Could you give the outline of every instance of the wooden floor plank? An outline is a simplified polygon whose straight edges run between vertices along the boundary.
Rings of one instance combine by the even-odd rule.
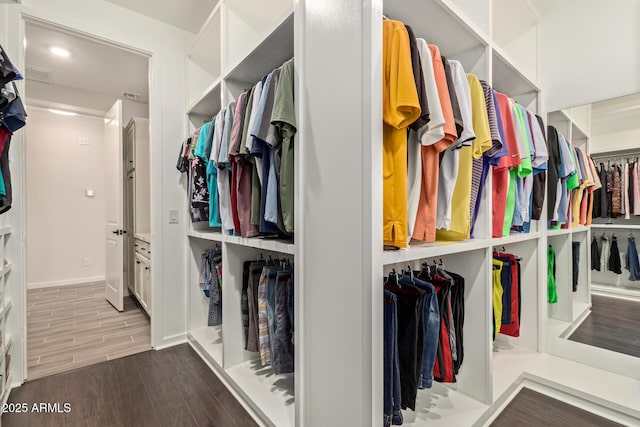
[[[131,298],[124,298],[124,312],[118,312],[105,300],[103,283],[96,283],[52,288],[30,289],[27,295],[27,329],[28,378],[33,379],[86,366],[90,364],[125,356],[150,349],[150,324],[147,317]]]
[[[148,351],[131,356],[27,382],[22,386],[13,390],[9,399],[10,403],[24,402],[30,406],[35,402],[48,402],[71,403],[72,411],[66,414],[51,414],[33,413],[19,414],[5,413],[2,418],[3,427],[26,426],[80,426],[87,427],[120,426],[124,427],[191,426],[214,427],[253,426],[257,425],[246,412],[234,419],[211,391],[210,382],[217,382],[212,389],[226,391],[227,398],[239,405],[231,395],[190,347],[185,345],[159,351]]]
[[[590,314],[569,338],[570,340],[606,349],[640,358],[640,336],[638,332],[640,328],[640,303],[622,299],[592,295],[592,306]]]

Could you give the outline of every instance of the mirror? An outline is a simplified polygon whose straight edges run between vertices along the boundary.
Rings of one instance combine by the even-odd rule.
[[[638,179],[640,172],[640,93],[548,113],[548,137],[550,153],[557,149],[555,165],[549,164],[547,201],[548,229],[547,235],[549,280],[548,293],[547,349],[549,353],[634,378],[640,378],[640,264],[636,239],[640,239],[640,191]]]

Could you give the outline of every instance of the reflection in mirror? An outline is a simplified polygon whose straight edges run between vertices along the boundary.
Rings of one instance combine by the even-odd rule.
[[[640,192],[638,162],[640,155],[640,93],[549,113],[548,118],[548,133],[549,155],[547,212],[548,226],[548,349],[550,353],[640,379],[640,266],[636,237],[640,238]]]

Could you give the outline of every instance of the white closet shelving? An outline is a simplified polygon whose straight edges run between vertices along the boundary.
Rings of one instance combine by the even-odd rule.
[[[447,408],[456,393],[460,393],[487,404],[493,403],[522,375],[528,362],[540,351],[543,316],[538,309],[538,301],[543,291],[545,257],[539,255],[546,248],[544,227],[532,220],[531,233],[513,233],[505,237],[491,238],[491,179],[489,175],[483,196],[474,239],[458,242],[436,242],[429,244],[412,243],[409,249],[382,253],[385,274],[392,268],[400,269],[423,260],[442,259],[447,268],[465,277],[465,301],[474,301],[466,305],[464,332],[465,359],[455,385],[438,384],[434,390],[419,390],[416,412],[405,411],[405,425],[451,425],[458,415],[448,414]],[[385,1],[383,10],[385,15],[411,26],[416,36],[438,46],[445,57],[461,61],[466,72],[475,74],[532,111],[539,112],[540,87],[527,69],[512,61],[497,39],[488,36],[490,1]],[[492,344],[491,279],[493,247],[502,251],[504,246],[504,251],[522,257],[522,308],[521,337],[515,338],[499,335]],[[534,65],[537,60],[537,47],[522,52],[521,57]],[[432,399],[432,393],[441,394],[443,389],[448,399]],[[460,406],[460,412],[474,405]],[[537,26],[538,19],[534,18],[531,25]],[[529,8],[517,13],[529,14]],[[383,381],[381,375],[373,377]],[[438,420],[434,414],[444,416]],[[496,24],[494,16],[494,34]]]
[[[558,298],[558,302],[554,304],[549,304],[549,327],[552,334],[563,337],[570,335],[588,315],[591,307],[591,234],[589,226],[580,225],[576,226],[571,225],[573,214],[573,206],[571,206],[569,218],[570,223],[567,229],[551,229],[547,230],[549,245],[553,246],[556,252],[556,283]],[[564,136],[569,140],[572,146],[579,148],[588,155],[590,151],[589,146],[589,133],[588,106],[552,112],[548,116],[548,124],[553,126]],[[580,242],[578,272],[578,284],[577,291],[573,293],[573,265],[572,242]]]
[[[344,221],[352,226],[353,236],[365,230],[361,241],[344,234],[344,242],[355,244],[342,263],[352,263],[361,283],[350,285],[346,275],[334,277],[334,283],[317,283],[315,272],[324,276],[331,267],[325,263],[343,253],[342,246],[329,241],[333,230],[313,228],[308,224],[321,224],[309,201],[329,204],[351,184],[320,176],[315,163],[331,158],[326,149],[332,145],[322,138],[315,120],[341,108],[339,100],[325,103],[314,84],[333,85],[320,65],[332,35],[362,24],[366,32],[356,31],[371,48],[371,57],[334,57],[334,61],[360,61],[373,70],[371,75],[364,74],[365,87],[382,88],[381,76],[375,70],[380,66],[382,13],[411,25],[416,35],[438,46],[445,57],[460,60],[467,72],[475,74],[532,111],[540,113],[540,86],[537,82],[538,45],[518,53],[519,63],[510,59],[518,49],[491,37],[503,24],[490,15],[492,0],[409,0],[380,2],[381,10],[335,4],[336,10],[300,4],[294,22],[293,3],[278,0],[262,3],[234,0],[221,0],[200,32],[188,61],[188,114],[191,131],[211,118],[230,101],[296,52],[296,104],[300,139],[296,139],[296,185],[308,184],[310,190],[297,188],[296,222],[296,243],[224,235],[204,225],[187,226],[189,252],[187,284],[189,299],[188,337],[190,343],[264,423],[278,426],[321,425],[322,421],[360,420],[369,415],[374,425],[382,423],[382,282],[385,271],[418,264],[423,260],[442,259],[447,268],[466,277],[465,360],[455,385],[435,384],[433,389],[418,392],[417,412],[405,411],[405,425],[472,425],[490,405],[511,388],[541,349],[546,310],[537,302],[546,296],[546,229],[533,220],[530,233],[491,238],[491,179],[490,175],[482,197],[475,238],[460,242],[412,243],[407,250],[384,252],[377,218],[382,218],[381,175],[376,168],[378,148],[362,148],[365,155],[373,153],[372,167],[358,165],[364,175],[363,209],[373,220],[374,236],[366,235],[368,217],[354,218],[352,212],[343,211]],[[296,257],[296,377],[270,375],[258,365],[254,355],[244,351],[240,304],[243,261],[257,259],[260,253]],[[501,249],[522,257],[522,325],[520,338],[500,337],[492,343],[491,270],[493,248]],[[223,250],[223,326],[207,327],[208,302],[198,285],[200,253],[217,245]],[[360,112],[348,116],[360,118],[375,147],[382,147],[380,94],[364,92]],[[334,347],[325,352],[319,345],[341,346],[349,335],[360,337],[360,341],[351,343],[354,353],[363,355],[353,367],[348,347],[341,350],[341,360],[333,359]],[[372,18],[371,27],[356,20],[344,21],[340,28],[329,25],[330,16],[340,13],[361,13]],[[351,385],[324,382],[347,370],[353,374],[358,397],[350,393]],[[531,22],[527,31],[537,34],[539,17],[529,18],[530,7],[520,7],[521,21]],[[348,295],[362,301],[350,310],[340,300]],[[340,416],[334,409],[356,399],[352,406]],[[357,80],[347,80],[351,88],[364,84],[362,73]],[[335,329],[334,318],[347,319],[340,329]],[[317,248],[325,246],[326,259],[311,258],[322,254]],[[346,69],[343,78],[351,79],[355,74]],[[367,276],[367,262],[372,262],[372,276]],[[210,60],[203,61],[199,52],[206,52]],[[321,319],[328,322],[322,329],[316,323]],[[358,384],[369,384],[371,395]],[[332,28],[326,40],[320,35]],[[317,242],[303,241],[313,235]],[[317,409],[332,407],[331,413]],[[434,393],[447,398],[433,399]],[[363,295],[352,292],[362,288]],[[533,65],[535,72],[525,67]]]
[[[0,229],[0,276],[0,349],[1,353],[0,366],[0,388],[1,404],[6,403],[12,386],[12,380],[17,374],[16,370],[19,365],[17,358],[20,346],[13,345],[14,341],[14,335],[19,336],[18,324],[20,324],[17,311],[12,309],[14,300],[20,296],[16,289],[16,282],[11,278],[12,265],[7,258],[9,250],[10,240],[15,239],[12,235],[12,227],[4,225]],[[8,222],[6,213],[0,219],[0,224],[5,224]]]
[[[241,237],[221,233],[219,228],[210,228],[207,223],[192,223],[187,219],[188,257],[187,265],[188,319],[188,341],[241,400],[244,406],[267,425],[278,426],[295,426],[295,394],[293,374],[275,375],[270,367],[262,367],[258,354],[245,351],[241,306],[243,262],[262,257],[287,258],[293,262],[296,247],[293,241]],[[264,76],[294,56],[293,3],[289,0],[280,0],[258,3],[248,0],[220,0],[197,35],[187,61],[188,80],[187,109],[190,132],[215,116],[218,112]],[[222,249],[222,288],[223,324],[218,326],[207,326],[209,299],[205,297],[199,285],[202,252],[216,247]]]

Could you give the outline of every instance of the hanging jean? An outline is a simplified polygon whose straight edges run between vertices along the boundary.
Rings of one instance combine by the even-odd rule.
[[[384,354],[383,358],[384,394],[384,425],[387,427],[391,425],[400,425],[404,422],[400,406],[401,399],[400,384],[400,377],[398,355],[397,324],[397,297],[392,292],[384,290]]]
[[[418,388],[423,389],[432,387],[433,379],[433,371],[438,345],[438,338],[440,326],[440,318],[437,295],[435,288],[431,283],[416,278],[412,279],[407,276],[402,276],[399,281],[403,284],[411,284],[427,292],[426,293],[423,313],[424,321],[424,339],[422,353],[421,379],[418,383]]]
[[[290,316],[289,305],[290,299],[290,294],[293,290],[293,272],[290,270],[278,272],[276,281],[275,296],[275,331],[273,347],[273,366],[276,374],[290,373],[294,371],[294,349],[292,340],[293,324],[294,319]]]
[[[626,269],[630,271],[629,280],[632,281],[636,281],[640,280],[640,264],[638,256],[637,248],[633,237],[628,237],[628,247],[625,258],[625,263]]]
[[[572,267],[573,283],[572,281],[573,287],[573,292],[576,292],[577,290],[579,275],[580,248],[580,242],[574,241],[572,244],[572,261],[573,259]]]
[[[214,326],[222,324],[222,275],[221,264],[222,258],[221,251],[209,251],[208,258],[209,258],[210,278],[210,295],[211,293],[208,317],[208,326]]]
[[[622,274],[621,267],[621,263],[619,251],[616,237],[612,235],[611,242],[611,250],[609,259],[608,264],[609,270],[617,274]]]
[[[548,290],[548,303],[552,304],[558,302],[556,283],[556,274],[555,255],[555,251],[553,247],[549,244],[548,249],[547,263],[548,269],[548,284],[547,282]]]

